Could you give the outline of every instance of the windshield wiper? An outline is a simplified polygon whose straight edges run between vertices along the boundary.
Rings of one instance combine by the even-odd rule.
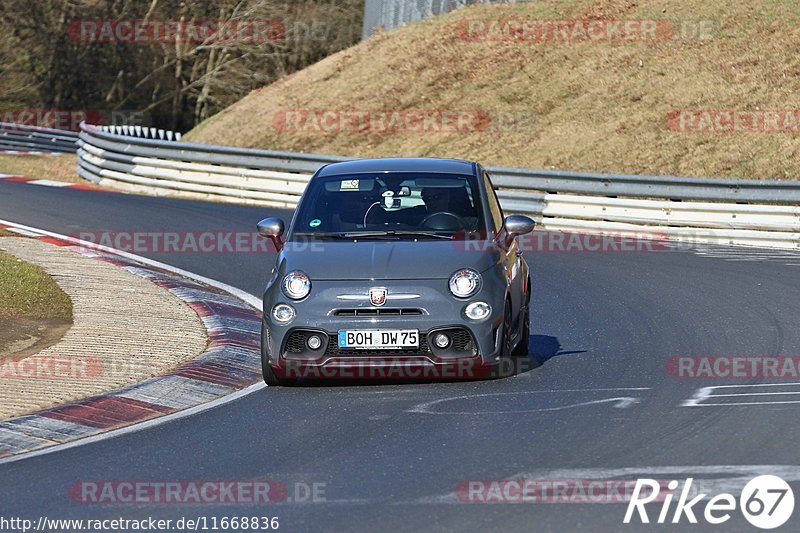
[[[334,238],[343,239],[350,238],[347,234],[340,232],[297,232],[293,234],[292,238],[296,237],[315,238]]]
[[[433,232],[408,230],[377,230],[373,231],[367,231],[347,232],[340,234],[346,238],[357,238],[380,237],[398,237],[411,236],[443,239],[452,240],[453,236],[449,235],[438,234]]]
[[[386,237],[393,238],[409,236],[452,240],[454,236],[425,231],[403,230],[374,230],[372,231],[367,230],[363,231],[339,232],[309,232],[295,233],[294,237],[330,238],[341,239],[370,238],[379,238]]]
[[[425,231],[403,230],[388,232],[394,235],[407,236],[414,236],[436,238],[440,239],[451,240],[454,238],[453,235],[443,234],[432,232]]]
[[[337,232],[303,232],[295,233],[292,237],[319,239],[333,239],[348,240],[357,238],[376,237],[394,237],[395,235],[391,232],[379,230],[380,231]]]

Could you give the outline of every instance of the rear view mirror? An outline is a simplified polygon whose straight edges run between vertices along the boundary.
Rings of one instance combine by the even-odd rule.
[[[261,236],[269,238],[282,236],[284,229],[284,223],[280,218],[274,217],[271,217],[264,219],[257,224],[257,228],[258,232]]]
[[[274,217],[270,217],[262,220],[257,224],[257,231],[261,236],[272,240],[276,250],[280,250],[283,246],[282,236],[285,229],[284,223],[280,218]]]
[[[535,221],[529,217],[522,215],[510,215],[505,218],[504,223],[504,227],[507,234],[511,237],[527,234],[533,231],[535,225]]]

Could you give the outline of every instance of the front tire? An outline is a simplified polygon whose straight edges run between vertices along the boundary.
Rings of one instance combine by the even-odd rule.
[[[528,347],[530,335],[530,309],[528,303],[525,307],[521,317],[523,322],[521,331],[520,332],[520,339],[517,345],[510,355],[516,357],[528,357]]]
[[[511,310],[510,305],[506,304],[503,319],[503,324],[499,334],[502,335],[501,345],[501,351],[499,359],[495,366],[493,378],[498,379],[508,377],[515,374],[514,361],[511,351]]]

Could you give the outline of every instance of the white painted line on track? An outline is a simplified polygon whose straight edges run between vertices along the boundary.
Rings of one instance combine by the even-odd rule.
[[[781,395],[795,395],[800,394],[800,392],[758,392],[754,393],[748,393],[726,394],[716,394],[712,397],[729,397],[752,396],[758,396]]]
[[[223,397],[198,406],[101,434],[21,454],[0,459],[0,465],[57,452],[140,431],[200,413],[234,401],[265,388],[266,384],[261,381],[250,386]],[[75,244],[83,247],[117,255],[150,266],[168,271],[225,291],[241,299],[256,309],[261,309],[261,299],[233,286],[163,263],[127,252],[81,240],[53,232],[0,219],[0,224],[37,235],[44,235]]]
[[[609,403],[614,408],[628,408],[640,402],[639,398],[628,396],[616,396],[608,398],[581,401],[553,407],[542,407],[534,409],[526,409],[479,411],[439,411],[432,409],[436,406],[445,402],[464,400],[473,400],[477,398],[482,398],[515,395],[544,394],[556,394],[570,392],[580,392],[584,393],[603,392],[644,391],[651,389],[644,387],[637,387],[633,388],[578,389],[560,390],[541,390],[461,395],[443,398],[415,405],[406,411],[410,413],[434,415],[485,415],[537,413],[558,411],[568,409]]]
[[[7,231],[15,233],[19,235],[31,237],[36,237],[40,235],[40,234],[30,231],[18,228],[7,228]]]
[[[42,179],[40,180],[35,180],[28,182],[29,184],[46,186],[55,187],[68,187],[74,184],[67,182],[63,182],[51,180]]]
[[[705,407],[712,406],[716,407],[739,406],[757,406],[772,405],[795,404],[800,404],[800,401],[772,401],[768,402],[748,402],[714,403],[703,403],[696,406]]]
[[[754,406],[800,404],[800,400],[771,400],[771,396],[788,396],[800,394],[800,390],[778,391],[769,390],[765,392],[752,391],[762,387],[792,387],[796,389],[800,387],[800,382],[791,382],[789,383],[773,383],[730,385],[709,386],[697,389],[692,397],[682,402],[681,407],[703,407]],[[715,398],[735,398],[737,397],[752,399],[756,397],[765,397],[761,401],[753,401],[713,403],[707,403],[706,399],[711,401]],[[734,392],[729,389],[744,389],[752,392]],[[731,393],[713,394],[718,390],[723,389]]]

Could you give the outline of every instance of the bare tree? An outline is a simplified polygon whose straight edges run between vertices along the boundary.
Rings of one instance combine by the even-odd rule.
[[[164,0],[4,0],[0,7],[0,25],[7,37],[0,40],[0,57],[9,56],[14,49],[24,49],[27,61],[17,61],[3,67],[16,82],[0,82],[16,89],[4,94],[28,95],[27,100],[44,106],[81,109],[138,110],[148,112],[159,126],[185,130],[231,104],[253,90],[308,65],[356,42],[359,38],[363,3],[359,0],[203,0],[196,1]],[[109,39],[93,42],[74,38],[74,24],[85,20],[153,22],[180,21],[192,38],[163,38],[144,43]],[[249,38],[235,32],[237,28],[258,28],[261,38]]]

